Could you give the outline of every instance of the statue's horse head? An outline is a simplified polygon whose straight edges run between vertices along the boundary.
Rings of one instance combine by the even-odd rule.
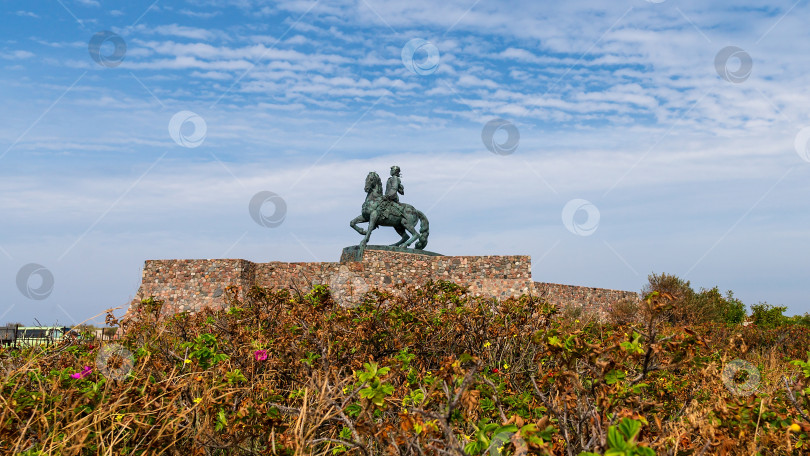
[[[382,184],[381,179],[377,173],[371,170],[367,176],[365,183],[364,191],[369,194],[376,187],[381,188]]]

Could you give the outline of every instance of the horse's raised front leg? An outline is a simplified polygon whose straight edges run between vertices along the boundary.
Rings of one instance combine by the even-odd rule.
[[[369,221],[368,219],[361,214],[350,222],[350,226],[354,229],[360,234],[362,235],[366,235],[366,231],[362,228],[357,226],[358,223],[364,223]]]

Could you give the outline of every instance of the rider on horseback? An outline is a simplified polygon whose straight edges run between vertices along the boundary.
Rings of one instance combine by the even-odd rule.
[[[366,199],[362,207],[361,214],[350,222],[350,226],[364,237],[359,245],[361,250],[367,245],[371,232],[380,226],[394,227],[402,239],[391,246],[407,248],[415,242],[414,249],[421,250],[427,245],[429,230],[428,220],[424,213],[418,210],[409,204],[399,202],[398,194],[404,194],[404,189],[400,177],[400,168],[396,166],[391,166],[391,176],[388,180],[384,193],[381,179],[377,173],[373,171],[369,172],[366,178],[364,189],[366,193]],[[366,229],[360,228],[358,223],[370,223]]]
[[[400,169],[397,165],[392,166],[390,171],[391,177],[387,180],[385,192],[385,199],[390,201],[399,202],[398,194],[404,195],[404,188],[401,182],[400,175]]]
[[[387,211],[397,211],[397,213],[401,213],[401,206],[397,203],[399,203],[398,193],[404,195],[404,187],[401,182],[400,170],[399,166],[393,165],[390,170],[391,177],[389,177],[386,184],[385,193],[381,202],[381,209]]]

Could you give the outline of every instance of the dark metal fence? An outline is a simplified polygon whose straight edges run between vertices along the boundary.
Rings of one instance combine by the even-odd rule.
[[[98,341],[113,340],[118,338],[119,333],[112,333],[108,330],[99,329],[99,330],[82,331],[81,329],[73,329],[69,327],[58,327],[54,326],[46,327],[24,327],[18,325],[14,326],[6,326],[0,327],[0,345],[7,347],[21,347],[39,345],[48,345],[57,344],[66,338],[87,341]]]

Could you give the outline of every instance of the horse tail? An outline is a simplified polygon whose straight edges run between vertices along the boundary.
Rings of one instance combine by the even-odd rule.
[[[428,243],[429,229],[429,223],[427,218],[423,212],[416,210],[418,216],[420,221],[420,233],[419,238],[415,246],[416,249],[424,249]]]

